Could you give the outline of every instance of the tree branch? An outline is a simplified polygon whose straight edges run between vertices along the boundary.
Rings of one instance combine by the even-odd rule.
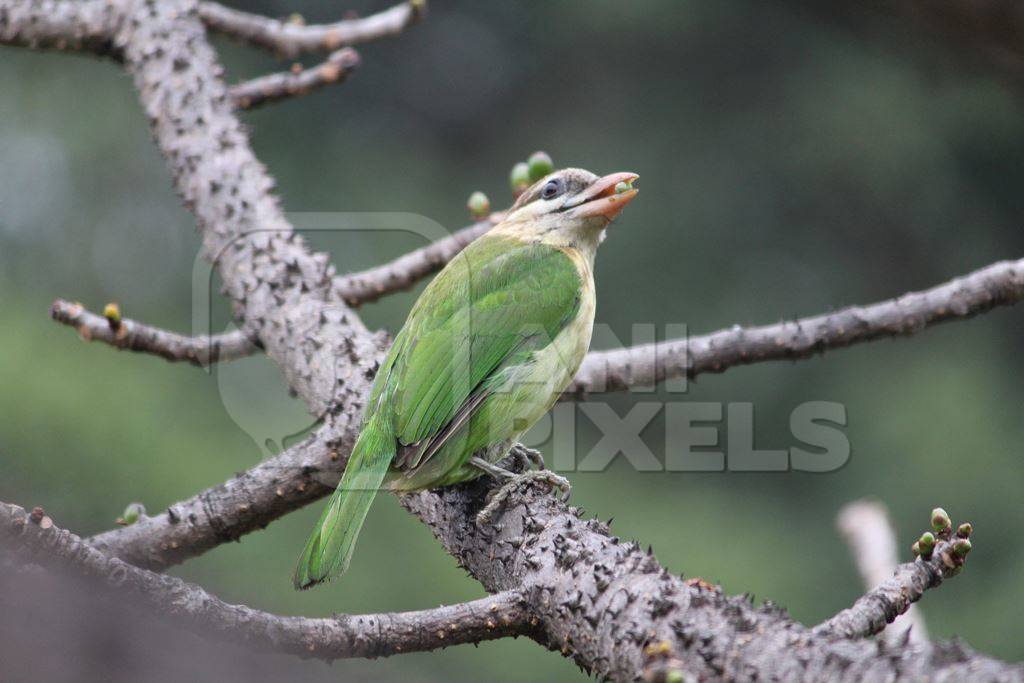
[[[853,558],[867,590],[871,590],[887,581],[897,570],[899,563],[896,536],[884,504],[862,499],[844,506],[837,517],[837,527],[847,542]],[[915,605],[909,604],[900,618],[883,631],[882,635],[890,644],[897,644],[907,637],[913,642],[924,643],[928,641],[927,629],[920,611]]]
[[[189,337],[124,318],[114,321],[88,311],[80,304],[58,299],[51,305],[50,314],[53,319],[63,324],[76,328],[81,338],[86,341],[100,341],[119,349],[152,354],[173,362],[184,361],[197,366],[206,367],[214,363],[233,360],[251,355],[259,349],[241,330],[207,337]]]
[[[247,110],[285,99],[303,96],[313,91],[332,84],[344,82],[347,78],[360,64],[359,54],[351,48],[344,48],[330,54],[324,62],[309,69],[274,73],[237,84],[230,88],[230,94],[239,109]]]
[[[202,554],[220,544],[237,540],[245,534],[264,528],[272,521],[330,494],[337,482],[347,460],[324,442],[329,429],[323,428],[316,433],[282,453],[236,475],[220,485],[206,490],[193,497],[170,505],[164,513],[140,518],[136,523],[112,529],[87,539],[90,544],[104,553],[143,568],[160,571]]]
[[[215,264],[244,332],[257,340],[282,370],[289,387],[304,400],[313,416],[324,418],[346,446],[357,425],[382,348],[382,338],[370,333],[345,305],[333,284],[334,271],[326,254],[310,252],[302,238],[293,231],[272,191],[273,181],[255,155],[220,74],[222,70],[191,0],[143,0],[125,5],[130,12],[119,39],[125,46],[125,67],[132,76],[158,148],[166,158],[180,196],[195,215],[203,238],[203,255]]]
[[[83,542],[78,536],[57,527],[38,507],[30,514],[18,506],[0,502],[0,548],[21,562],[85,576],[93,581],[96,589],[109,591],[118,601],[133,595],[157,615],[170,617],[186,629],[254,649],[328,660],[361,657],[380,657],[402,653],[427,651],[452,646],[532,633],[530,614],[520,593],[510,591],[465,603],[412,612],[338,616],[332,619],[279,616],[242,605],[228,604],[198,586],[178,579],[144,570],[108,556]]]
[[[271,50],[284,57],[293,58],[304,52],[334,51],[343,46],[351,46],[399,34],[422,17],[426,6],[425,0],[409,0],[381,12],[364,18],[342,20],[331,24],[311,25],[273,19],[226,7],[216,2],[200,2],[199,12],[203,22],[212,30],[236,39]]]
[[[835,312],[772,325],[747,328],[737,326],[706,335],[589,354],[563,398],[578,398],[592,392],[625,390],[632,386],[651,386],[671,378],[696,376],[708,372],[719,373],[736,366],[774,360],[799,360],[830,350],[887,337],[909,336],[940,322],[966,319],[1000,306],[1012,305],[1024,299],[1024,263],[1024,259],[997,263],[924,291],[905,294],[899,298],[866,306],[848,307]]]
[[[906,613],[913,603],[920,599],[926,590],[939,586],[946,579],[960,572],[970,548],[968,537],[970,532],[965,533],[962,538],[954,535],[951,524],[946,530],[938,533],[935,548],[912,562],[898,565],[892,575],[856,601],[854,605],[815,627],[814,632],[818,634],[836,635],[843,638],[861,638],[879,633],[898,616]],[[874,540],[885,544],[884,531],[882,537]],[[860,533],[867,533],[870,529],[862,529]],[[966,543],[962,548],[956,547]]]
[[[101,56],[120,58],[120,48],[114,39],[122,20],[120,9],[106,0],[34,0],[30,2],[3,0],[0,4],[0,43],[37,49],[91,52]]]
[[[337,278],[335,286],[348,305],[355,307],[374,301],[388,294],[410,288],[418,281],[440,270],[465,247],[500,221],[502,214],[494,214],[490,217],[460,230],[447,237],[404,255],[388,263],[360,272]]]

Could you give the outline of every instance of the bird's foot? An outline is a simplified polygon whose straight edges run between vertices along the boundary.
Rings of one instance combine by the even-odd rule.
[[[547,469],[531,470],[517,474],[478,458],[471,458],[470,463],[496,478],[506,480],[504,484],[495,492],[476,518],[477,524],[482,526],[490,523],[494,514],[507,500],[510,496],[522,486],[538,484],[545,485],[549,490],[559,489],[563,492],[562,501],[567,501],[571,490],[571,483],[565,478]]]

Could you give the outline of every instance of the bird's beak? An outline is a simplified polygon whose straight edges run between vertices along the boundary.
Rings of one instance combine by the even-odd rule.
[[[633,187],[622,192],[616,192],[616,188],[621,182],[629,185],[638,179],[638,174],[630,172],[620,172],[607,175],[598,179],[582,193],[572,199],[566,208],[573,208],[574,215],[583,217],[602,216],[611,221],[638,194],[638,190]]]

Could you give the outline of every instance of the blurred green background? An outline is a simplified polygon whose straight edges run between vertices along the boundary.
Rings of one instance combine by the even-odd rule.
[[[598,320],[628,342],[632,323],[686,323],[694,334],[738,324],[758,324],[881,300],[1021,254],[1024,168],[1024,110],[1019,90],[910,25],[839,20],[794,1],[482,3],[434,0],[428,19],[399,38],[361,47],[364,64],[346,85],[242,115],[291,212],[415,212],[456,230],[467,222],[464,200],[472,190],[484,190],[497,208],[507,203],[510,164],[541,147],[560,165],[639,172],[642,193],[611,231],[598,259]],[[266,453],[260,422],[303,425],[303,409],[287,392],[270,361],[258,357],[206,372],[79,341],[47,318],[54,297],[77,299],[94,309],[116,299],[129,317],[178,330],[192,329],[192,270],[200,243],[190,216],[179,204],[124,72],[95,58],[0,50],[0,500],[45,507],[58,523],[84,535],[107,529],[129,501],[144,501],[152,514],[253,464]],[[800,362],[763,364],[699,378],[686,395],[656,394],[660,399],[754,403],[758,448],[788,448],[790,410],[808,399],[841,402],[847,407],[852,455],[846,467],[830,474],[636,473],[618,459],[609,472],[573,474],[575,503],[614,522],[618,534],[652,544],[659,560],[673,570],[776,601],[809,625],[847,605],[863,591],[846,548],[834,530],[834,514],[848,501],[871,495],[889,505],[905,550],[936,504],[975,524],[977,541],[966,574],[925,597],[922,611],[934,637],[963,636],[974,647],[1007,660],[1023,659],[1024,551],[1006,531],[1024,524],[1020,331],[1024,310],[1005,309],[903,340],[878,342]],[[309,508],[173,571],[226,599],[282,613],[313,615],[425,608],[482,594],[424,528],[386,495],[375,505],[348,576],[322,589],[296,595],[287,577],[318,509]],[[373,662],[307,663],[230,648],[212,650],[226,661],[247,661],[252,679],[573,680],[582,676],[571,663],[522,639]],[[313,234],[342,271],[373,265],[423,243],[415,235]],[[257,51],[217,39],[231,80],[288,67]],[[395,295],[360,311],[369,326],[397,330],[417,293]],[[247,8],[278,16],[297,11],[313,22],[337,18],[334,2],[252,2]],[[654,453],[664,454],[664,421],[659,417],[643,434]],[[600,436],[580,413],[578,446],[584,455]],[[619,414],[652,394],[606,397]],[[351,2],[363,14],[385,6],[379,2]],[[195,675],[187,659],[175,663],[183,679]],[[217,325],[226,321],[226,304],[216,301]]]

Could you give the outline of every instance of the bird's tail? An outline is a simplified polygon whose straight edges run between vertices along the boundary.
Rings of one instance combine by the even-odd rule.
[[[392,427],[387,419],[373,416],[365,425],[353,449],[343,476],[300,556],[293,577],[293,584],[297,590],[306,589],[342,573],[347,569],[357,537],[370,507],[396,453],[396,447]]]

